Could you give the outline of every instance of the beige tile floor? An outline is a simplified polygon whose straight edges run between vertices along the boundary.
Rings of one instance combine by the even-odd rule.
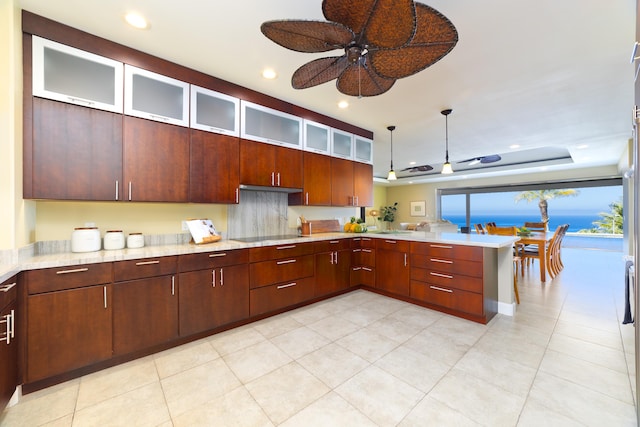
[[[328,300],[24,396],[18,404],[6,410],[0,419],[1,426],[462,426],[635,426],[633,347],[633,326],[620,324],[623,313],[623,262],[621,253],[571,249],[562,251],[566,269],[551,282],[541,285],[533,268],[520,282],[521,303],[514,317],[499,315],[485,326],[360,290]]]

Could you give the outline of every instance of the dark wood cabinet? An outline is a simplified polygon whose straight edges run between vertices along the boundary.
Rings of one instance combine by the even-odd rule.
[[[374,239],[367,237],[358,237],[352,239],[351,252],[351,267],[350,280],[351,286],[363,285],[371,287],[375,287],[375,275],[376,257],[375,243]]]
[[[241,139],[240,144],[240,184],[289,188],[303,188],[303,173],[302,150],[295,149]]]
[[[347,239],[339,239],[320,242],[316,242],[316,273],[315,296],[319,297],[337,292],[346,289],[350,286],[350,278],[351,256],[350,241]]]
[[[92,200],[105,201],[121,199],[123,187],[122,156],[122,115],[75,105],[33,97],[33,136],[31,150],[25,150],[24,157],[25,171],[23,192],[24,198],[70,200]]]
[[[186,336],[201,332],[244,319],[249,318],[249,288],[248,249],[231,251],[185,255],[180,258],[179,263],[181,271],[179,275],[180,288],[179,297],[179,330],[180,336]]]
[[[187,202],[189,198],[189,160],[190,156],[189,139],[189,129],[180,126],[161,123],[134,117],[124,116],[124,146],[123,150],[124,162],[124,179],[126,200],[133,201],[172,202]]]
[[[305,151],[303,154],[303,192],[289,194],[289,205],[320,206],[331,206],[332,203],[331,180],[327,179],[331,170],[331,157],[324,155]]]
[[[18,346],[16,328],[17,308],[17,277],[15,276],[1,283],[0,284],[0,413],[5,408],[15,391],[18,384]]]
[[[237,137],[219,134],[191,129],[191,136],[189,201],[193,202],[206,203],[223,203],[232,204],[239,203],[239,138]]]
[[[121,355],[148,348],[168,342],[178,337],[178,286],[176,274],[177,268],[177,256],[152,259],[114,262],[113,303],[113,347],[114,355]]]
[[[333,206],[371,206],[373,203],[373,170],[372,165],[356,162],[338,158],[331,158],[331,189],[332,195],[331,200]]]
[[[401,296],[409,296],[410,266],[410,255],[409,253],[410,245],[408,241],[404,241],[389,239],[379,239],[376,243],[376,288]]]
[[[373,165],[357,162],[353,162],[354,172],[354,179],[353,183],[354,189],[354,195],[356,199],[355,206],[373,206]]]

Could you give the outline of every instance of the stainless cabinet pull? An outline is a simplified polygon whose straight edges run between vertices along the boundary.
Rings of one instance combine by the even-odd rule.
[[[454,247],[445,245],[430,244],[430,247],[437,248],[451,249]]]
[[[407,255],[405,252],[404,257],[404,265],[406,268],[407,264]]]
[[[9,334],[11,338],[15,338],[15,312],[12,308],[10,315],[11,320],[10,321],[10,329]],[[10,341],[7,342],[10,343]]]
[[[334,262],[334,253],[332,252],[330,252],[330,262],[333,266]]]
[[[430,258],[430,261],[434,262],[450,264],[453,264],[453,261],[451,260],[444,260],[440,259]]]
[[[236,188],[235,191],[235,202],[238,203],[239,203],[239,188]]]
[[[224,284],[223,270],[224,269],[220,268],[220,285],[223,286]]]
[[[133,182],[129,181],[128,188],[129,195],[128,200],[131,201],[132,199],[132,183]]]
[[[134,265],[138,266],[151,265],[158,264],[161,262],[158,260],[154,260],[152,261],[148,261],[138,262]]]
[[[357,202],[359,202],[359,198],[358,196],[354,196],[354,206],[356,206],[360,203]]]
[[[74,269],[57,271],[56,274],[67,274],[74,273],[85,272],[89,270],[89,268],[76,268],[78,269]]]
[[[276,250],[278,250],[291,249],[296,247],[296,245],[286,245],[288,246],[284,246],[276,247]]]
[[[305,197],[305,205],[309,205],[309,194],[310,193],[306,192]]]
[[[445,292],[449,293],[453,293],[453,290],[449,289],[447,289],[435,286],[430,286],[431,289]]]
[[[274,179],[275,174],[273,171],[271,174],[271,186],[274,186],[275,178]]]
[[[212,287],[213,287],[217,286],[215,285],[216,279],[216,272],[214,268],[212,271]]]
[[[373,251],[370,249],[362,249],[362,251],[367,253],[371,253]]]
[[[277,286],[277,289],[282,289],[294,286],[298,285],[296,284],[298,283],[294,282],[289,284],[283,285],[281,285]]]
[[[226,256],[228,254],[226,253],[212,253],[214,254],[209,254],[209,258],[222,257]]]
[[[116,201],[119,200],[119,182],[117,179],[115,182],[115,199]]]
[[[11,289],[17,285],[17,282],[13,282],[15,283],[8,284],[1,287],[0,286],[0,291],[5,293],[9,291]]]
[[[279,265],[294,263],[298,260],[295,259],[291,259],[289,260],[279,261],[278,260],[276,264]]]
[[[336,250],[335,255],[335,264],[338,264],[338,253]]]
[[[167,122],[171,120],[167,117],[158,115],[150,114],[150,118]]]
[[[107,287],[105,286],[103,286],[103,296],[104,308],[107,309]]]
[[[362,267],[362,269],[369,272],[374,271],[370,268],[366,267]]]
[[[371,241],[371,238],[364,238],[363,236],[362,240],[365,241]]]
[[[172,296],[175,295],[175,276],[172,276],[171,281],[171,294]]]
[[[361,249],[353,249],[352,251],[353,253],[360,252],[363,250]]]
[[[15,318],[15,311],[11,310],[10,314],[5,315],[1,321],[0,319],[0,324],[4,324],[6,325],[3,339],[7,345],[11,343],[11,338],[14,338],[15,334],[14,320]]]
[[[330,244],[337,244],[341,242],[338,240],[332,240],[334,241],[329,241]]]
[[[453,276],[439,273],[435,272],[430,272],[430,275],[440,277],[449,279],[453,279]]]
[[[91,106],[95,104],[95,102],[93,101],[88,100],[80,98],[68,96],[66,97],[73,103],[79,103],[84,104],[88,106]]]
[[[387,240],[385,240],[386,243],[395,244],[397,243],[397,241]]]
[[[277,176],[277,186],[279,187],[281,185],[280,182],[280,174],[278,171]]]
[[[362,269],[362,267],[353,267],[352,270],[354,271],[358,271]]]

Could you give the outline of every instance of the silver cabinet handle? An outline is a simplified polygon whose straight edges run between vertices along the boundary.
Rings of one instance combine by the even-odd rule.
[[[406,268],[407,264],[407,253],[405,253],[404,256],[404,265]]]
[[[132,199],[132,183],[130,180],[128,184],[129,195],[128,200],[131,201]]]
[[[281,285],[277,286],[277,289],[282,289],[294,286],[295,286],[298,284],[295,282],[291,283],[285,285]]]
[[[362,269],[362,267],[352,267],[352,271],[358,271]]]
[[[236,188],[235,191],[235,202],[238,203],[239,203],[239,188]]]
[[[65,270],[57,271],[56,273],[57,275],[64,274],[69,274],[74,273],[85,272],[89,270],[89,268],[78,268],[76,269]]]
[[[171,295],[174,296],[175,294],[175,276],[172,276],[171,279]]]
[[[277,176],[277,186],[279,187],[281,185],[280,182],[280,174],[278,171]]]
[[[212,253],[214,254],[209,254],[209,258],[222,257],[226,256],[228,254],[226,253]]]
[[[354,206],[358,206],[359,202],[359,198],[358,196],[354,196]]]
[[[103,286],[103,296],[104,308],[106,309],[108,308],[107,303],[107,287],[105,286]]]
[[[373,251],[370,249],[362,249],[362,251],[367,253],[371,253]]]
[[[333,266],[334,262],[334,253],[332,252],[330,252],[330,264],[332,264]]]
[[[5,331],[2,335],[4,335],[2,338],[8,346],[10,343],[12,338],[14,338],[15,334],[14,320],[15,318],[15,311],[11,309],[11,312],[3,317],[0,321],[0,324],[6,324]]]
[[[309,192],[306,192],[305,197],[305,205],[309,205]]]
[[[430,261],[434,262],[450,264],[453,264],[453,261],[451,260],[445,260],[433,258],[430,258]]]
[[[164,116],[152,114],[150,114],[149,117],[156,120],[159,120],[167,122],[170,121],[170,118]]]
[[[116,201],[119,200],[119,182],[117,179],[115,182],[115,199]]]
[[[333,240],[328,242],[331,244],[337,244],[341,242],[338,240]]]
[[[136,262],[135,266],[140,266],[151,265],[158,264],[161,262],[158,260],[154,260],[150,261]]]
[[[430,275],[440,277],[449,279],[453,279],[453,276],[439,273],[435,272],[430,272]]]
[[[17,285],[17,282],[13,282],[15,283],[8,284],[1,287],[0,288],[0,292],[7,292],[11,289]]]
[[[338,264],[338,253],[336,250],[335,255],[335,264]]]
[[[212,287],[215,287],[216,286],[215,281],[216,283],[216,272],[214,268],[212,271]]]
[[[397,241],[387,240],[385,240],[386,243],[395,244],[397,243]]]
[[[371,238],[369,238],[363,237],[362,240],[365,241],[371,241]]]
[[[361,249],[353,249],[352,252],[355,253],[360,252],[363,250]]]
[[[366,267],[362,267],[362,269],[369,272],[374,271],[370,268]]]
[[[224,284],[223,268],[220,268],[220,285],[223,286]]]
[[[296,245],[286,245],[288,246],[284,246],[276,247],[276,250],[279,250],[292,249],[296,247]]]
[[[453,293],[453,290],[439,287],[435,286],[430,286],[431,289],[435,290],[449,293]]]
[[[68,100],[73,103],[80,104],[84,104],[88,106],[91,106],[95,104],[95,102],[93,101],[81,98],[69,96],[67,96]]]
[[[272,172],[271,175],[271,186],[274,186],[275,178],[275,172]]]
[[[290,260],[277,261],[276,265],[282,265],[287,264],[294,263],[298,260],[294,259],[290,259]]]
[[[430,247],[437,248],[452,249],[453,247],[454,246],[442,245],[434,244],[430,244]]]

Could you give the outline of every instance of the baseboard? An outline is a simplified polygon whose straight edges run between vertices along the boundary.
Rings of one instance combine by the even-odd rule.
[[[513,316],[515,314],[516,308],[516,304],[514,303],[510,303],[512,304],[502,302],[498,302],[498,313],[509,316]]]

